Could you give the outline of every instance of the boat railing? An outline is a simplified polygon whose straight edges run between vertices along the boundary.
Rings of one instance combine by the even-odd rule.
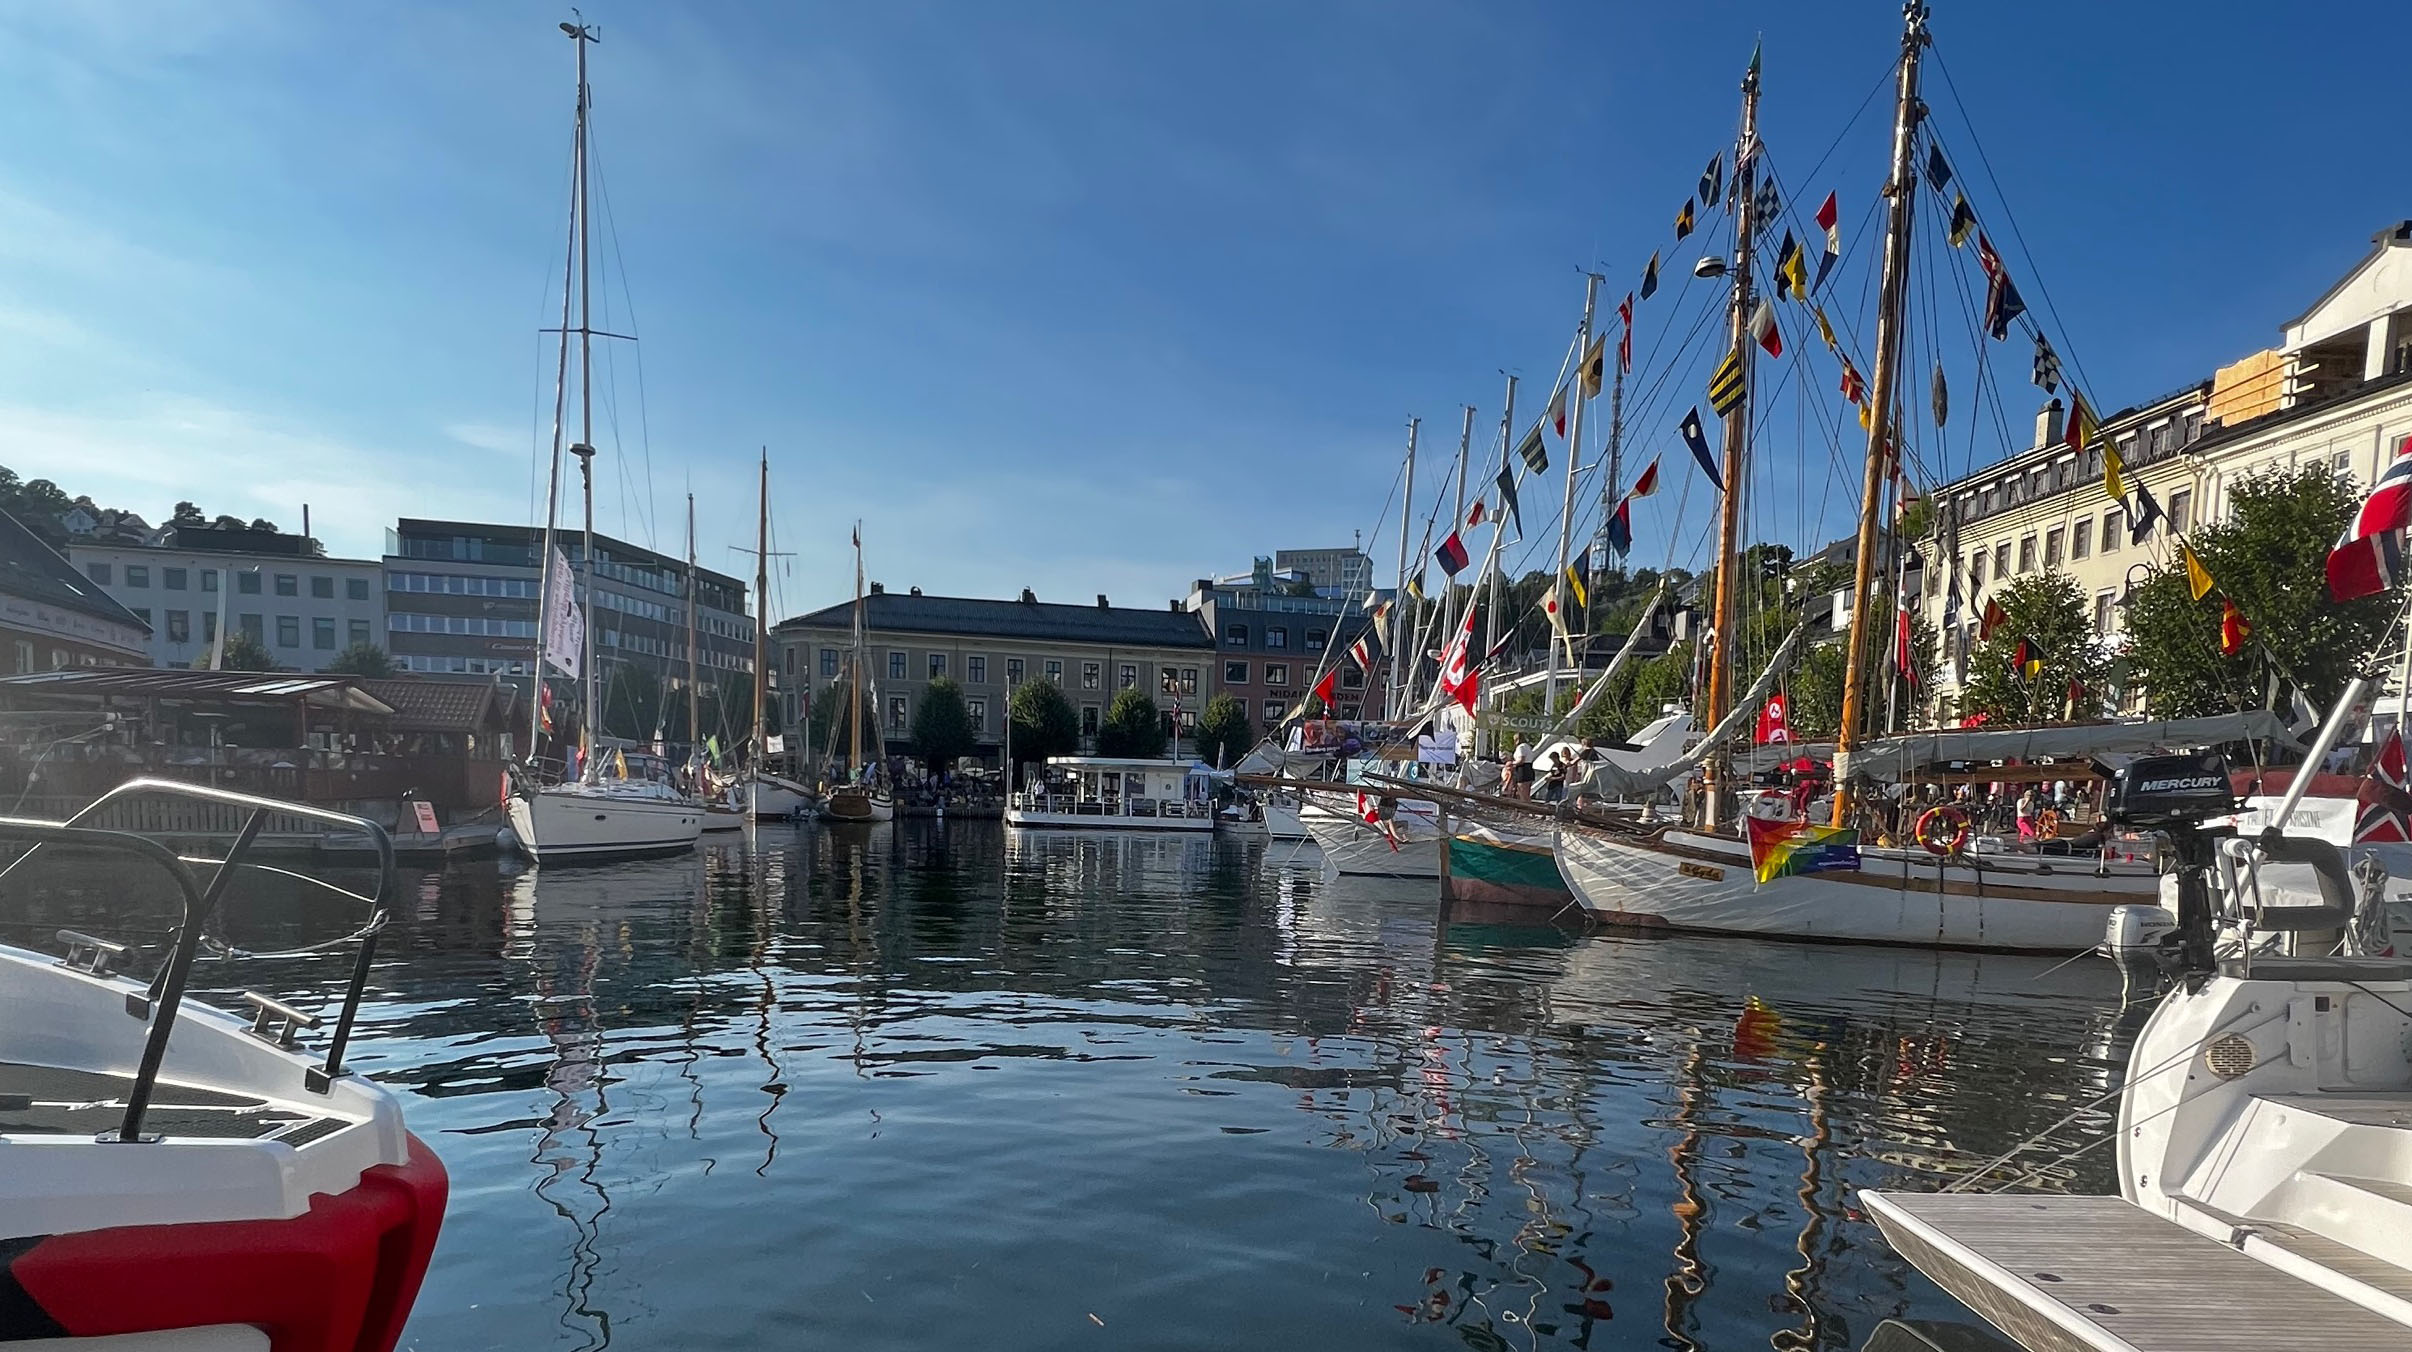
[[[127,1015],[149,1021],[144,1048],[115,1141],[145,1141],[142,1129],[207,924],[223,900],[237,871],[247,869],[295,880],[369,908],[369,919],[353,934],[321,949],[356,940],[358,950],[322,1065],[306,1070],[308,1091],[327,1094],[340,1076],[387,911],[394,861],[390,836],[382,825],[360,816],[175,780],[144,778],[118,785],[64,821],[0,816],[0,842],[24,842],[30,847],[0,868],[2,880],[51,844],[130,857],[156,865],[167,874],[181,897],[181,915],[166,959],[142,993],[127,995]],[[309,819],[368,838],[376,853],[375,891],[364,894],[311,875],[249,862],[247,857],[268,822],[279,815]],[[124,800],[139,796],[159,796],[239,808],[243,820],[223,858],[185,857],[146,835],[87,825]],[[250,1032],[275,1046],[292,1047],[297,1030],[317,1024],[315,1017],[257,993],[246,993],[257,1014]],[[108,975],[110,965],[127,954],[126,946],[62,930],[69,952],[64,964],[95,975]]]
[[[1076,793],[1053,793],[1037,790],[1027,790],[1011,795],[1011,805],[1019,811],[1049,815],[1210,820],[1214,814],[1211,804],[1171,798],[1122,797],[1113,795],[1085,797]]]

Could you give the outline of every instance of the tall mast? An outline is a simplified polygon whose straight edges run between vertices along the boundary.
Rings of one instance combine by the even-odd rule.
[[[1504,619],[1512,629],[1519,617],[1504,615],[1502,567],[1494,566],[1489,573],[1489,618],[1486,630],[1487,650],[1499,646],[1499,636],[1495,631]],[[1513,426],[1518,378],[1512,374],[1507,374],[1499,439],[1499,466],[1502,473],[1509,473],[1509,457],[1512,453]],[[1504,532],[1509,523],[1503,501],[1494,520],[1493,554],[1495,559],[1502,553]],[[1497,683],[1485,680],[1480,698],[1495,699],[1491,694]],[[1481,729],[1477,724],[1477,749],[1482,744]]]
[[[1760,58],[1756,49],[1742,84],[1742,116],[1732,179],[1735,202],[1735,253],[1732,261],[1727,351],[1740,354],[1744,374],[1742,403],[1722,421],[1724,491],[1722,495],[1710,656],[1705,681],[1701,730],[1712,728],[1724,717],[1731,697],[1732,656],[1739,648],[1736,614],[1737,591],[1744,581],[1739,556],[1740,503],[1744,492],[1753,359],[1747,331],[1752,300],[1752,265],[1755,229],[1753,156],[1760,85]],[[1726,769],[1721,754],[1712,753],[1704,768],[1705,793],[1702,826],[1714,829],[1719,819]]]
[[[864,582],[859,519],[855,525],[853,539],[856,556],[855,594],[852,620],[851,687],[849,693],[850,754],[848,766],[850,773],[860,769],[862,740],[861,713],[867,690],[864,657]]]
[[[760,463],[755,604],[756,618],[753,695],[753,726],[751,744],[751,769],[759,770],[766,754],[766,702],[768,682],[767,569],[767,505],[768,483],[767,447],[763,447]]]
[[[1393,613],[1391,681],[1385,702],[1385,717],[1395,720],[1400,718],[1409,676],[1408,636],[1419,632],[1410,617],[1411,599],[1407,592],[1409,546],[1407,538],[1411,522],[1417,440],[1421,419],[1412,417],[1409,422],[1398,546],[1397,590]]]
[[[1855,806],[1850,760],[1859,737],[1867,686],[1870,610],[1881,539],[1878,512],[1895,434],[1894,404],[1903,335],[1915,183],[1914,149],[1916,128],[1922,108],[1918,93],[1919,58],[1928,39],[1925,0],[1908,0],[1905,6],[1891,173],[1885,192],[1889,200],[1870,398],[1870,425],[1854,571],[1850,636],[1846,643],[1846,672],[1835,756],[1834,825],[1848,825]]]
[[[1601,499],[1603,516],[1599,534],[1601,544],[1600,565],[1602,572],[1609,566],[1613,551],[1608,543],[1609,522],[1620,498],[1621,474],[1622,407],[1626,373],[1624,365],[1620,359],[1615,370],[1611,392],[1611,416],[1606,455],[1606,472]]]
[[[702,740],[695,735],[699,730],[699,694],[696,611],[697,595],[697,574],[694,507],[694,495],[690,491],[687,500],[686,639],[689,761],[694,762]]]
[[[567,370],[572,299],[571,283],[576,254],[577,204],[573,193],[564,256],[564,275],[556,373],[556,398],[553,412],[545,526],[540,544],[538,605],[530,697],[527,759],[532,768],[541,736],[554,568],[564,435]],[[583,125],[583,45],[581,41],[577,125]],[[562,579],[565,587],[572,585],[568,579]]]
[[[1564,589],[1570,556],[1585,397],[1583,389],[1584,367],[1591,343],[1598,288],[1603,275],[1586,271],[1584,311],[1576,347],[1571,419],[1567,436],[1565,485],[1555,569],[1551,585],[1559,599],[1560,620],[1564,620],[1567,609]],[[1553,634],[1549,647],[1543,714],[1554,715],[1559,676],[1559,650]]]
[[[569,449],[579,460],[584,515],[581,572],[585,585],[582,656],[583,692],[581,715],[581,778],[591,783],[597,776],[593,750],[601,711],[595,655],[595,624],[592,602],[596,563],[593,516],[593,466],[591,374],[591,270],[587,164],[589,116],[591,96],[587,78],[587,45],[596,39],[591,27],[565,24],[577,46],[578,97],[574,149],[574,177],[578,267],[578,338],[580,369],[581,417],[579,441]]]
[[[1463,531],[1465,521],[1471,439],[1476,413],[1474,406],[1464,404],[1460,446],[1455,473],[1454,515],[1451,520],[1451,532]],[[1444,602],[1444,633],[1453,632],[1455,622],[1462,618],[1462,612],[1451,614],[1455,609],[1454,586]],[[1473,584],[1470,583],[1465,605],[1470,609],[1474,603]],[[1482,581],[1479,572],[1476,581]]]

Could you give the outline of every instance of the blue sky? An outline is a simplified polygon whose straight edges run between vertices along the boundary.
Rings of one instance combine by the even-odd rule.
[[[642,332],[643,372],[624,349],[601,367],[600,525],[676,552],[683,491],[698,492],[706,564],[743,571],[755,447],[771,447],[783,614],[839,598],[848,587],[847,523],[863,518],[873,577],[941,592],[1161,604],[1198,575],[1374,529],[1410,414],[1424,418],[1428,499],[1467,402],[1486,443],[1498,420],[1502,367],[1524,373],[1528,414],[1558,367],[1591,265],[1621,294],[1735,119],[1736,82],[1755,35],[1766,40],[1765,138],[1795,197],[1841,193],[1850,229],[1883,177],[1883,98],[1852,121],[1897,46],[1896,6],[1416,3],[665,5],[596,0],[596,120],[610,322]],[[361,7],[218,1],[0,8],[0,344],[0,464],[157,516],[178,499],[297,526],[303,501],[334,551],[373,555],[398,514],[527,520],[561,245],[572,61],[558,7],[505,3]],[[1930,99],[1964,173],[1979,142],[2000,188],[1972,194],[1989,225],[2016,220],[2021,283],[2107,408],[2156,395],[2260,347],[2403,215],[2402,11],[2357,8],[2350,38],[2283,6],[2042,4],[1942,6],[1936,48],[1966,118],[1930,74]],[[1825,460],[1770,449],[1763,530],[1821,539],[1846,529]],[[1646,519],[1637,556],[1689,557],[1705,500]],[[1697,386],[1686,371],[1633,434],[1654,451]],[[2013,378],[1998,396],[2017,421],[2041,395]],[[1983,448],[1959,433],[1947,469]]]

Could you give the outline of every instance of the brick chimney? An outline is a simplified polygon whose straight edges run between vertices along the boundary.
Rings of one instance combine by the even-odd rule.
[[[1096,603],[1098,608],[1103,609],[1109,608],[1108,594],[1100,593],[1096,597]]]
[[[2063,438],[2063,403],[2056,397],[2052,397],[2037,414],[2035,449],[2060,443]]]

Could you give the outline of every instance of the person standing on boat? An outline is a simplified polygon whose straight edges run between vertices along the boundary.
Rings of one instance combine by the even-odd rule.
[[[1510,767],[1510,784],[1508,796],[1520,800],[1531,800],[1536,776],[1533,746],[1519,739]]]

